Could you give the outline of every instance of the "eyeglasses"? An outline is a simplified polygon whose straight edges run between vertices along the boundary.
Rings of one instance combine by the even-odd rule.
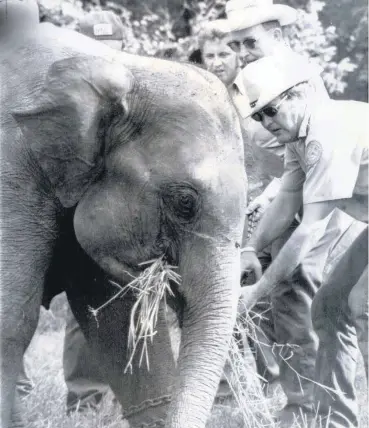
[[[278,113],[280,105],[281,105],[283,101],[287,98],[288,94],[285,94],[277,104],[276,106],[267,106],[252,115],[252,119],[258,122],[262,122],[263,119],[263,115],[265,115],[272,118],[273,117]]]
[[[253,50],[256,48],[256,44],[258,41],[257,39],[251,38],[245,38],[242,42],[235,40],[232,41],[228,43],[228,45],[234,52],[239,53],[240,53],[241,49],[241,43],[246,49]]]

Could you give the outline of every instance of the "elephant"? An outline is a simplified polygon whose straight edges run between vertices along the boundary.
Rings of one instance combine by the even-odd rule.
[[[1,100],[1,353],[1,427],[22,426],[15,388],[22,359],[37,326],[40,305],[47,306],[54,295],[66,290],[70,305],[106,378],[132,425],[202,428],[208,419],[226,358],[236,316],[240,282],[240,245],[243,232],[247,187],[240,123],[226,89],[216,77],[192,65],[120,52],[76,32],[47,23],[41,23],[26,34],[17,34],[11,44],[6,41],[0,42]],[[159,313],[158,332],[149,349],[150,369],[140,368],[137,357],[133,363],[133,374],[123,372],[127,361],[127,333],[134,294],[115,300],[94,319],[89,309],[100,305],[115,293],[111,279],[123,286],[142,271],[142,263],[160,257],[176,267],[182,282],[172,285],[171,306],[181,313],[182,336],[177,363],[173,361],[163,310]]]

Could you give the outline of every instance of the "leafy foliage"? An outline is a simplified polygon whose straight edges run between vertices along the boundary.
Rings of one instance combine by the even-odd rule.
[[[354,72],[349,74],[347,78],[347,89],[344,94],[343,98],[355,99],[363,101],[368,101],[368,5],[366,0],[356,0],[353,2],[349,0],[340,0],[337,2],[327,2],[319,15],[324,26],[333,24],[336,28],[337,36],[336,45],[337,49],[335,59],[349,57],[350,61],[356,65]]]
[[[105,2],[103,7],[99,4],[83,3],[79,0],[40,0],[41,18],[76,30],[79,17],[90,10],[111,9],[120,16],[127,30],[127,39],[124,47],[127,52],[163,57],[168,57],[186,62],[198,48],[198,31],[203,22],[224,16],[225,0],[186,0],[182,3],[178,0],[173,3],[168,1],[156,0],[140,3],[129,0],[115,0],[115,2]],[[293,49],[317,62],[323,69],[323,77],[331,94],[337,97],[346,97],[348,93],[354,99],[366,99],[368,75],[367,64],[367,12],[364,0],[359,0],[353,9],[350,0],[340,0],[334,4],[317,0],[287,0],[286,3],[298,9],[298,22],[285,30],[286,36]]]

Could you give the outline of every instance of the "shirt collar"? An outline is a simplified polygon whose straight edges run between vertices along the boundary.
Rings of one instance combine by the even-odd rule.
[[[251,110],[249,100],[246,94],[246,91],[243,84],[242,79],[238,76],[233,83],[229,86],[229,92],[233,101],[233,102],[236,107],[238,112],[242,119],[247,118],[250,114]]]
[[[243,95],[247,94],[243,84],[241,73],[239,73],[234,81],[231,85],[232,89],[236,92],[238,92]]]

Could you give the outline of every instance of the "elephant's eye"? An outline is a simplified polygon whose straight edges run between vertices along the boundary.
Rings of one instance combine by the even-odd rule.
[[[178,196],[178,202],[177,200],[178,206],[178,211],[180,211],[183,216],[188,217],[193,217],[194,213],[194,210],[196,201],[193,195],[189,194],[181,194],[179,195]]]
[[[187,184],[175,184],[171,183],[166,185],[162,194],[164,204],[176,217],[182,221],[189,222],[193,220],[197,215],[199,211],[200,200],[198,192],[191,186]]]

